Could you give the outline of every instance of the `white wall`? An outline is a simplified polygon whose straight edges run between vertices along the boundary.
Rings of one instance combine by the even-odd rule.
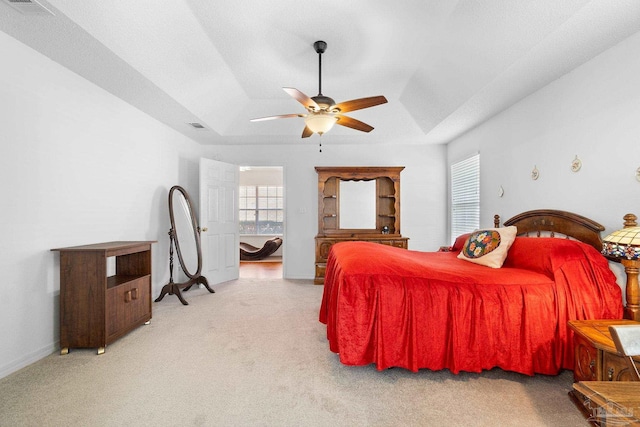
[[[159,240],[153,247],[153,295],[158,295],[161,287],[168,279],[168,237],[169,221],[167,201],[168,189],[178,183],[194,194],[198,194],[198,160],[203,150],[200,146],[6,35],[0,32],[0,50],[4,59],[0,72],[0,177],[4,193],[0,217],[3,226],[2,237],[0,304],[0,377],[57,350],[59,335],[59,255],[49,250],[55,248],[117,240]]]
[[[314,166],[406,166],[401,175],[401,234],[410,238],[408,248],[418,250],[436,250],[441,245],[446,244],[446,199],[446,147],[395,144],[370,146],[364,145],[331,145],[330,133],[323,137],[323,152],[319,153],[316,136],[297,145],[267,146],[249,145],[209,147],[207,157],[230,163],[265,166],[282,166],[284,171],[285,199],[285,234],[283,240],[284,277],[294,279],[313,279],[315,272],[315,237],[318,231],[317,214],[317,175]]]
[[[623,215],[630,212],[640,216],[640,184],[635,177],[635,171],[640,165],[640,54],[640,34],[636,34],[593,59],[448,145],[449,163],[473,152],[481,152],[481,223],[490,225],[494,214],[499,214],[505,219],[528,209],[550,208],[570,211],[589,217],[606,227],[605,234],[623,226]],[[570,165],[577,154],[584,165],[578,173],[571,172]],[[531,180],[531,172],[535,165],[540,172],[538,181]],[[498,198],[498,186],[504,186],[504,197]],[[622,270],[616,265],[612,266],[620,278]]]
[[[0,294],[0,378],[59,349],[59,255],[50,249],[116,240],[158,240],[153,247],[153,295],[157,296],[168,279],[168,238],[169,220],[167,198],[171,185],[182,185],[198,205],[198,157],[207,157],[243,165],[284,166],[286,189],[285,278],[314,278],[314,237],[317,232],[317,184],[316,165],[406,165],[402,177],[402,233],[410,238],[409,247],[413,249],[434,250],[445,241],[446,207],[446,148],[442,146],[421,147],[416,145],[332,146],[328,134],[325,138],[325,152],[320,155],[314,141],[292,147],[231,146],[204,147],[189,140],[47,58],[0,32],[0,49],[5,59],[0,70],[0,114],[2,118],[0,168],[5,194],[0,215],[3,249],[0,261],[3,277]]]

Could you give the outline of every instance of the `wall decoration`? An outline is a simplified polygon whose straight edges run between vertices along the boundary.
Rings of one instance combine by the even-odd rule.
[[[578,156],[576,155],[574,160],[572,161],[571,165],[571,169],[573,172],[577,172],[581,169],[582,163]]]
[[[531,176],[532,180],[537,180],[539,177],[540,173],[536,166],[534,164],[534,168],[531,172]]]

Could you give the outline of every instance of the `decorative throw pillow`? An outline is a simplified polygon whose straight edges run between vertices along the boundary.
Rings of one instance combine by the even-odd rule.
[[[517,229],[514,225],[509,227],[478,230],[470,234],[457,258],[493,268],[500,268],[506,259],[509,250],[515,239],[517,233]]]

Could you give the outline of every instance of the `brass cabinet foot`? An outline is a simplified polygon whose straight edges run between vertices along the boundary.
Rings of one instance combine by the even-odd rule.
[[[97,351],[98,356],[99,355],[104,354],[105,351],[105,347],[99,347]]]
[[[65,348],[61,348],[60,353],[62,355],[67,355],[69,351],[69,348],[67,347],[63,347]]]

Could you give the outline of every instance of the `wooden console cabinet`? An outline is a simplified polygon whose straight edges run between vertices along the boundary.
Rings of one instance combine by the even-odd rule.
[[[60,336],[61,354],[67,354],[70,348],[98,348],[98,354],[102,354],[108,344],[140,325],[149,322],[152,316],[151,309],[151,276],[152,268],[151,245],[156,241],[120,241],[64,248],[51,249],[60,252]],[[108,257],[115,257],[115,275],[107,276],[107,261]]]
[[[400,234],[400,173],[405,167],[316,167],[318,178],[318,234],[315,239],[315,284],[322,284],[324,280],[327,259],[331,246],[337,242],[348,241],[368,241],[408,249],[408,239]],[[375,224],[368,228],[345,228],[341,226],[341,198],[340,181],[375,181],[375,194],[371,203],[375,212]]]

